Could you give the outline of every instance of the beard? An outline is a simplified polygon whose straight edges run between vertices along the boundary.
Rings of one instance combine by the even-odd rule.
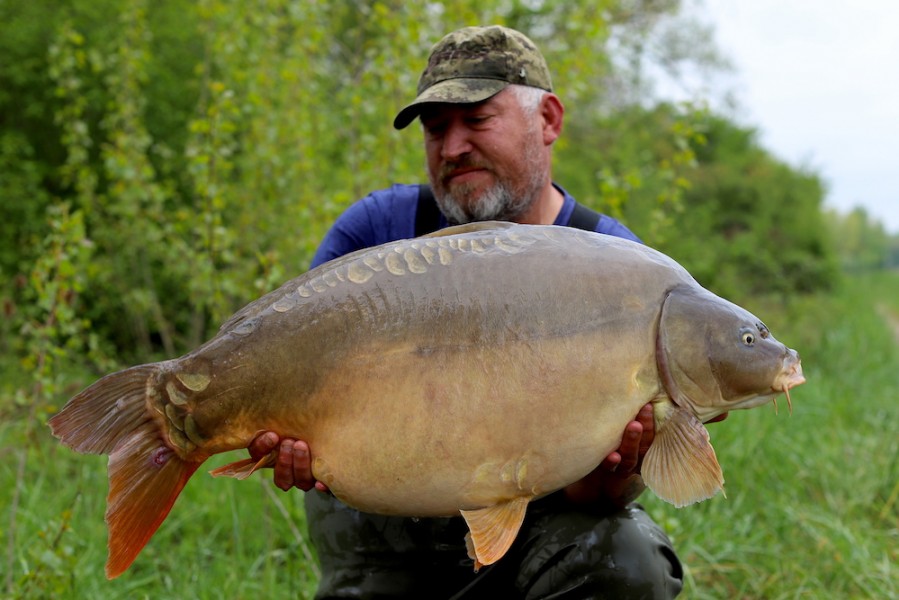
[[[481,221],[498,220],[511,220],[525,211],[536,201],[536,195],[522,196],[517,196],[502,182],[498,182],[482,192],[479,198],[475,199],[470,197],[476,192],[471,186],[458,186],[454,191],[434,195],[439,207],[450,223],[455,225]]]
[[[516,186],[507,179],[498,178],[495,183],[478,194],[478,186],[463,184],[456,185],[451,191],[442,184],[445,178],[456,169],[471,167],[480,167],[489,169],[489,165],[484,165],[469,159],[447,163],[442,166],[439,178],[431,177],[432,188],[438,205],[450,224],[457,225],[473,222],[494,220],[511,221],[531,208],[538,199],[549,176],[548,165],[541,162],[535,148],[531,146],[524,156],[524,166],[520,171],[528,175]]]

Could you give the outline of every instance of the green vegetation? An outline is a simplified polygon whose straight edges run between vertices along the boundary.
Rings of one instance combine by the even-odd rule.
[[[45,422],[75,391],[118,366],[178,355],[206,339],[231,312],[303,270],[329,224],[351,202],[373,188],[423,179],[419,133],[390,128],[394,110],[410,98],[430,45],[445,32],[466,24],[500,22],[525,30],[543,47],[567,111],[565,132],[557,147],[556,178],[582,201],[621,218],[645,240],[681,261],[703,284],[763,315],[777,337],[801,351],[810,383],[794,391],[794,416],[749,410],[711,428],[730,496],[678,511],[646,497],[645,501],[670,532],[689,567],[688,597],[895,597],[899,521],[896,324],[899,312],[899,239],[859,210],[845,216],[823,211],[824,184],[819,174],[785,164],[760,146],[753,130],[707,110],[704,99],[677,105],[654,100],[643,67],[649,60],[717,69],[723,64],[679,1],[580,0],[411,2],[362,0],[352,2],[77,0],[0,2],[0,386],[0,527],[2,547],[0,595],[14,597],[188,597],[309,596],[317,571],[305,541],[301,493],[281,494],[264,478],[235,483],[198,476],[129,573],[114,582],[105,581],[105,460],[73,454],[51,439]]]

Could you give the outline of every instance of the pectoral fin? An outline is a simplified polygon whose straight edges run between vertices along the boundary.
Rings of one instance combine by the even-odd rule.
[[[644,459],[641,471],[644,482],[656,495],[678,507],[684,506],[710,498],[723,488],[724,479],[707,431],[701,422],[690,411],[676,407],[667,412]]]
[[[501,558],[506,553],[516,537],[525,516],[526,508],[530,498],[524,497],[520,497],[486,508],[468,511],[462,510],[462,514],[471,532],[466,537],[468,545],[469,556],[475,561],[475,572],[483,565],[492,564]]]

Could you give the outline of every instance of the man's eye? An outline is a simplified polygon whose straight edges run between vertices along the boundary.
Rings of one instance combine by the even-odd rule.
[[[425,124],[424,129],[427,135],[431,137],[436,137],[440,136],[445,129],[445,125],[441,124],[434,123],[430,124]]]

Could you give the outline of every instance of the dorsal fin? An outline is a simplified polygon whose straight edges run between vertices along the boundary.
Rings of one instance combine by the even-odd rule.
[[[480,222],[476,222],[444,228],[421,236],[423,238],[430,238],[448,236],[452,235],[490,230],[497,230],[506,229],[517,226],[519,224],[505,221],[484,221]]]

